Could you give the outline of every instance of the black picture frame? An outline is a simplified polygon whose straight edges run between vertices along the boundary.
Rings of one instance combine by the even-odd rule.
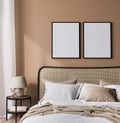
[[[51,22],[51,58],[54,59],[79,59],[80,57],[80,37],[81,39],[80,35],[81,37],[80,33],[81,35],[80,31],[81,23],[79,22]],[[57,26],[58,29],[57,36],[58,34],[59,36],[58,37],[57,40],[59,40],[58,38],[63,36],[61,36],[61,32],[60,35],[59,34],[59,31],[63,32],[64,30],[64,34],[66,31],[66,34],[69,34],[69,37],[64,35],[63,33],[64,37],[66,37],[68,40],[70,36],[72,37],[71,35],[76,36],[75,38],[77,38],[70,41],[74,41],[72,43],[67,40],[66,41],[67,45],[64,47],[65,42],[64,44],[60,46],[59,44],[57,47],[57,48],[55,46],[55,35],[56,33],[54,29],[56,29],[55,25],[56,26]],[[69,51],[72,52],[72,51],[76,53],[73,53],[70,57],[70,53],[69,56],[62,54],[63,53],[63,50],[61,54],[63,55],[58,55],[58,57],[55,53],[55,48],[56,50],[58,48],[59,50],[61,46],[61,50],[67,49],[66,50],[65,52],[64,50],[64,54],[65,53]],[[70,35],[70,34],[72,30],[72,28],[74,32]],[[64,27],[65,27],[65,30],[61,28]],[[71,48],[72,49],[69,49],[69,45]],[[58,45],[59,43],[59,41],[57,41]],[[76,43],[78,44],[74,44],[74,42]],[[70,44],[71,44],[73,45],[71,46]],[[62,42],[64,42],[63,40]],[[74,47],[75,46],[77,47]]]
[[[112,57],[112,22],[83,22],[83,58],[86,59],[111,59]],[[89,34],[93,29],[94,36],[90,38],[90,36],[93,34]],[[104,41],[105,41],[109,44],[104,44],[105,42],[103,44],[103,45],[99,43]],[[99,34],[97,33],[101,30],[101,34]],[[98,39],[97,41],[95,36],[99,37],[98,38]],[[95,30],[94,28],[98,28],[99,26],[100,28]],[[90,55],[93,53],[95,55]],[[96,42],[94,45],[95,40]],[[102,32],[103,30],[104,32],[104,33]],[[104,54],[105,52],[106,54],[106,55]],[[106,36],[105,38],[103,37]],[[89,40],[92,39],[94,40]],[[95,48],[95,51],[92,50],[94,50]],[[98,51],[98,56],[97,54]],[[99,53],[102,52],[101,54]],[[105,47],[106,45],[106,49]],[[98,32],[97,31],[98,29]],[[96,48],[95,47],[96,45]]]

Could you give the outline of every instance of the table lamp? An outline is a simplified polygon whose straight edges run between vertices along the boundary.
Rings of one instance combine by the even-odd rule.
[[[27,87],[27,84],[24,76],[14,76],[13,78],[12,76],[12,81],[10,87],[11,91],[13,92],[13,96],[19,97],[24,96],[24,88]]]

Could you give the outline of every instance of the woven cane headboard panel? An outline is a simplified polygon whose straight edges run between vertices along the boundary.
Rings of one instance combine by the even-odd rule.
[[[120,66],[110,67],[58,67],[48,66],[44,66],[40,68],[38,72],[38,98],[39,100],[42,96],[43,97],[45,89],[44,88],[44,84],[43,80],[57,81],[62,81],[66,80],[73,79],[77,78],[78,80],[78,82],[91,83],[97,83],[95,84],[99,83],[99,79],[109,80],[115,84],[119,84],[120,82]]]

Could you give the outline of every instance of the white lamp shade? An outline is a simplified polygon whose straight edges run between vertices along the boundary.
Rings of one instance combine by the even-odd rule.
[[[27,84],[24,76],[14,76],[13,78],[12,76],[12,81],[10,85],[10,88],[23,88],[27,87]]]

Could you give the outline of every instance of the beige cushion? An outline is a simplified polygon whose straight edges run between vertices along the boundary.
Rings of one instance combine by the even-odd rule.
[[[59,83],[63,84],[61,83],[66,84],[76,84],[77,80],[78,79],[73,79],[62,81],[49,80],[42,79],[44,80],[42,80],[45,84],[46,80],[48,82]]]
[[[64,81],[61,83],[68,84],[75,84],[77,81],[77,79],[71,79],[69,80]]]
[[[101,80],[103,79],[99,80],[99,84],[102,86],[111,85],[114,83],[108,80]]]
[[[105,88],[99,87],[94,87],[96,86],[91,87],[89,86],[88,90],[88,94],[86,96],[85,101],[91,101],[95,102],[93,101],[98,102],[116,102],[116,98],[114,96],[116,92],[116,90],[114,89]]]

